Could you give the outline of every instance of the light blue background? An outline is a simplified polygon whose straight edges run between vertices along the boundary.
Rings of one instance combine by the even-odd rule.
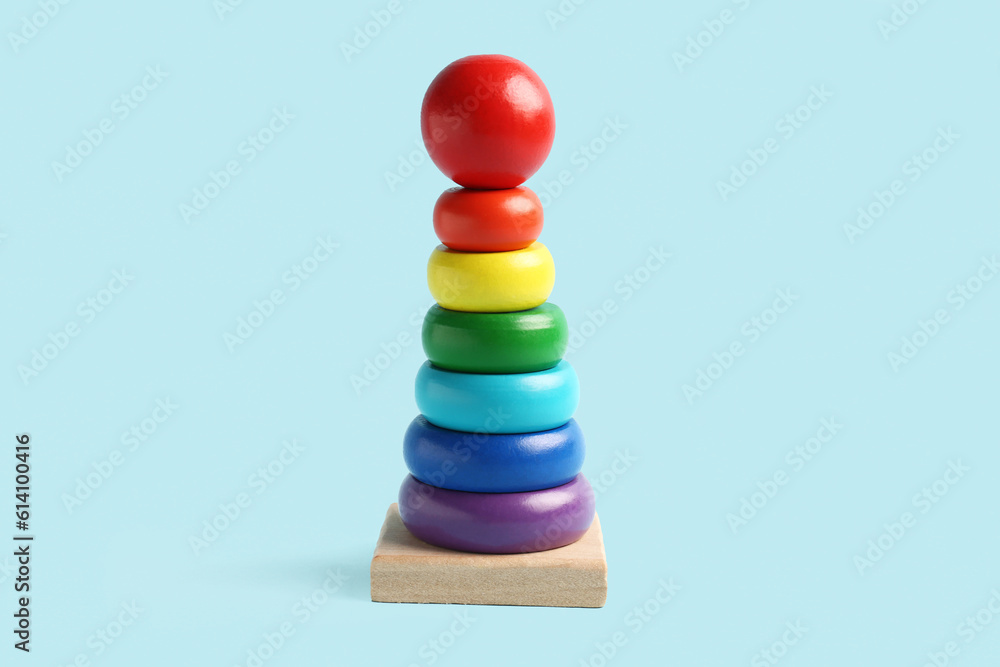
[[[11,649],[12,575],[2,569],[3,664],[68,665],[82,653],[92,665],[236,665],[287,620],[296,632],[265,665],[430,665],[426,643],[447,634],[457,610],[475,619],[435,665],[602,664],[595,645],[622,630],[628,639],[608,665],[748,665],[797,621],[808,630],[779,665],[920,665],[952,640],[962,651],[951,664],[992,666],[1000,653],[1000,617],[965,642],[957,627],[1000,587],[997,437],[1000,281],[989,282],[959,311],[947,295],[998,250],[997,3],[926,1],[897,32],[881,33],[894,8],[883,0],[625,3],[591,0],[552,27],[549,2],[403,2],[401,12],[348,63],[339,46],[389,3],[245,2],[220,18],[210,1],[69,3],[16,50],[6,36],[0,54],[3,87],[0,239],[2,540],[12,533],[13,436],[28,431],[33,438],[33,650],[29,657]],[[451,183],[426,160],[391,190],[384,177],[415,149],[422,92],[443,65],[466,54],[499,52],[523,59],[544,78],[554,101],[559,129],[548,161],[528,185],[540,193],[566,169],[573,179],[547,206],[544,236],[559,269],[553,298],[577,330],[593,334],[569,357],[581,379],[580,423],[588,437],[587,475],[614,481],[598,497],[610,568],[608,605],[600,610],[372,604],[368,597],[368,562],[384,514],[404,475],[400,437],[416,412],[411,383],[424,357],[414,338],[429,297],[423,270],[435,240],[429,220],[434,200]],[[231,159],[242,169],[203,213],[186,224],[177,208]],[[843,228],[897,178],[907,187],[883,217],[851,244]],[[275,288],[286,300],[246,342],[230,352],[223,337]],[[242,491],[253,501],[208,548],[195,555],[188,540]],[[115,130],[60,183],[51,164],[109,116]],[[950,319],[910,362],[894,371],[887,356],[941,307]],[[791,480],[735,535],[726,517],[779,470]],[[860,573],[853,559],[907,510],[917,521],[872,568]],[[715,185],[771,137],[780,149],[725,202]],[[17,367],[73,321],[82,329],[39,375],[23,382]],[[701,397],[688,402],[682,390],[735,340],[746,350]],[[62,498],[116,449],[125,460],[82,505],[68,511]],[[799,472],[784,457],[833,416],[844,428]],[[958,460],[971,469],[924,515],[910,500]],[[681,72],[672,57],[728,7],[734,20]],[[740,329],[772,303],[779,288],[798,296],[793,306],[753,343]],[[914,183],[903,167],[949,126],[960,138]],[[340,246],[298,290],[282,276],[311,253],[319,236]],[[267,123],[276,107],[295,117],[252,162],[238,146]],[[305,449],[261,494],[249,478],[294,438]],[[167,397],[180,407],[134,452],[120,441]],[[91,323],[77,310],[123,268],[135,278]],[[328,568],[349,578],[304,624],[292,607],[323,584]],[[90,638],[134,599],[143,612],[101,655]],[[787,140],[775,124],[808,100],[813,85],[833,95]],[[111,108],[157,66],[169,75],[123,120]],[[618,283],[648,260],[651,245],[673,255],[630,299]],[[629,614],[672,578],[682,589],[637,632]],[[411,343],[360,393],[350,381],[400,336]],[[14,33],[39,5],[20,0],[4,4],[0,27]],[[577,153],[615,119],[626,126],[594,161]],[[608,298],[616,310],[599,329],[583,326]]]

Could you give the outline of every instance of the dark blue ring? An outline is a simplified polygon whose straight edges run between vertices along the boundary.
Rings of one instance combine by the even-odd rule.
[[[583,435],[575,419],[555,429],[528,433],[500,434],[473,433],[445,429],[434,425],[421,415],[412,421],[404,436],[404,460],[412,475],[425,484],[451,490],[485,493],[512,493],[542,490],[566,484],[579,473],[584,462],[585,446]]]

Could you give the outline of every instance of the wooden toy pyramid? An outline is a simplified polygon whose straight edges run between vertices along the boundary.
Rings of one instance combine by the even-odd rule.
[[[553,105],[543,82],[525,63],[503,55],[464,57],[445,68],[428,87],[421,111],[422,136],[433,162],[460,187],[445,190],[434,207],[434,229],[442,244],[433,251],[427,267],[428,284],[437,304],[427,312],[421,337],[428,359],[416,377],[416,400],[420,413],[404,435],[404,460],[410,472],[386,516],[371,564],[372,601],[594,607],[604,606],[607,590],[607,567],[593,490],[581,472],[585,452],[584,437],[573,416],[580,399],[576,372],[563,358],[568,340],[568,325],[560,308],[546,301],[556,280],[553,259],[545,246],[537,241],[544,225],[540,198],[521,184],[537,171],[551,150],[555,128]]]

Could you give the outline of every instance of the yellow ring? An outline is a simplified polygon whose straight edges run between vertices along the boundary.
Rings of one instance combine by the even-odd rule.
[[[441,307],[451,310],[470,312],[511,312],[525,310],[539,306],[547,300],[554,286],[555,270],[552,256],[544,245],[536,242],[526,248],[514,251],[473,253],[454,251],[441,244],[432,252],[427,269],[428,284],[433,297]]]

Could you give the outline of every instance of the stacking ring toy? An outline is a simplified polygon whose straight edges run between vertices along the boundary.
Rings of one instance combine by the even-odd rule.
[[[541,203],[536,194],[526,186],[497,190],[476,190],[464,188],[451,188],[444,191],[436,202],[433,213],[433,223],[435,232],[442,243],[452,250],[475,252],[497,252],[517,250],[528,247],[539,237],[543,226],[543,211]]]
[[[595,512],[594,492],[581,473],[564,485],[544,490],[520,493],[471,493],[438,488],[424,484],[411,475],[404,480],[399,491],[399,512],[404,525],[413,535],[427,543],[454,550],[481,553],[519,553],[543,551],[567,545],[579,540],[591,525]]]
[[[422,332],[423,348],[429,360],[437,367],[449,370],[476,373],[526,373],[552,368],[562,359],[568,343],[568,327],[565,316],[559,307],[550,302],[529,310],[507,313],[470,313],[445,309],[433,305],[425,316]]]
[[[408,469],[417,480],[439,488],[480,493],[509,493],[541,490],[565,484],[574,478],[582,468],[585,452],[584,437],[575,419],[556,429],[530,433],[489,435],[447,430],[433,425],[422,416],[418,416],[411,423],[404,437],[403,454]]]
[[[555,271],[552,256],[544,245],[536,242],[524,249],[504,252],[471,253],[454,251],[441,244],[433,251],[428,263],[427,278],[431,293],[437,303],[446,309],[470,312],[510,312],[533,308],[545,302],[554,287]]]
[[[577,376],[571,365],[564,360],[551,369],[531,373],[511,374],[475,374],[454,372],[440,369],[427,362],[418,370],[415,385],[416,402],[421,413],[434,425],[451,430],[491,434],[504,433],[523,433],[553,429],[566,424],[574,413],[579,401],[579,385]]]

